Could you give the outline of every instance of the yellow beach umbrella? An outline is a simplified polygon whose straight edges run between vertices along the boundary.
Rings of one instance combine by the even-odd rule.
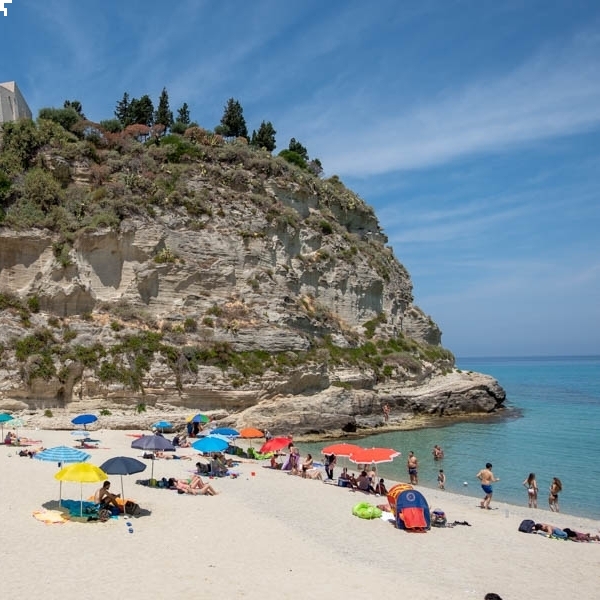
[[[55,474],[54,478],[60,481],[79,482],[81,491],[80,496],[80,516],[82,516],[83,504],[83,483],[97,483],[108,479],[108,475],[100,468],[90,463],[74,463],[64,467]]]

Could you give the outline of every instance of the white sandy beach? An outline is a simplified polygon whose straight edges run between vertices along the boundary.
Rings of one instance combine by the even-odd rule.
[[[353,516],[350,509],[362,500],[381,504],[384,500],[264,468],[259,462],[243,462],[236,468],[240,477],[211,480],[220,493],[215,497],[179,495],[174,491],[137,486],[134,480],[150,477],[150,470],[124,478],[126,495],[133,498],[152,515],[92,523],[69,522],[50,526],[33,519],[32,512],[58,497],[57,465],[18,456],[16,448],[0,447],[0,513],[3,543],[0,549],[3,590],[12,596],[91,600],[110,597],[203,598],[289,599],[312,598],[363,598],[390,594],[420,600],[483,599],[486,592],[496,592],[504,599],[599,598],[600,572],[600,543],[572,543],[517,532],[517,528],[523,517],[596,534],[600,523],[582,518],[493,502],[497,510],[480,510],[475,499],[420,487],[431,507],[444,509],[449,521],[467,521],[472,525],[438,529],[422,534],[409,534],[382,520],[366,521]],[[102,448],[89,450],[93,465],[117,455],[141,456],[141,452],[130,448],[132,438],[124,431],[94,431]],[[156,460],[154,468],[155,477],[188,476],[196,461]],[[42,440],[45,447],[75,444],[69,431],[22,431],[20,435]],[[63,483],[63,498],[80,499],[80,484]],[[84,498],[92,494],[99,485],[85,484]],[[120,491],[120,477],[111,477],[114,492]],[[180,449],[177,454],[195,454],[192,449]]]

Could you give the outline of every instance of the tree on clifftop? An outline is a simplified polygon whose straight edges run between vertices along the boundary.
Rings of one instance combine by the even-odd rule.
[[[255,147],[264,148],[271,153],[276,147],[275,131],[271,122],[262,121],[262,122],[257,132],[253,130],[250,144]]]
[[[125,91],[121,100],[117,102],[116,107],[114,113],[116,118],[119,120],[124,128],[132,123],[130,113],[130,103],[129,94]]]
[[[188,104],[184,102],[182,106],[177,110],[177,121],[185,125],[190,125],[190,114]]]
[[[168,94],[165,87],[163,88],[159,100],[158,107],[154,115],[154,123],[163,125],[167,130],[173,123],[173,114],[169,107],[169,99]]]
[[[77,100],[69,101],[71,100],[65,100],[63,106],[64,109],[72,108],[82,119],[86,118],[83,112],[81,102]]]
[[[215,133],[222,135],[225,137],[248,137],[248,132],[245,120],[243,116],[243,110],[239,102],[233,98],[230,98],[226,104],[221,122],[215,129]]]

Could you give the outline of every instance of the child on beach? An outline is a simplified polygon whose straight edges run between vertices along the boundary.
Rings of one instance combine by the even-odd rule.
[[[446,478],[443,469],[440,469],[438,475],[437,479],[438,483],[438,487],[443,490],[445,489],[445,484]]]

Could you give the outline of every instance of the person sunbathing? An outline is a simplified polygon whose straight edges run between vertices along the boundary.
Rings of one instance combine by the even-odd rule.
[[[557,527],[550,524],[542,523],[535,523],[534,530],[539,533],[544,533],[550,536],[561,538],[567,538],[567,534],[561,529]]]
[[[585,542],[600,541],[600,535],[591,535],[590,533],[586,533],[575,531],[569,528],[564,528],[563,531],[567,534],[568,538],[576,542]]]
[[[162,451],[156,451],[154,456],[156,457],[154,458],[160,458],[168,460],[181,460],[179,459],[187,460],[191,460],[192,457],[189,455],[178,455],[171,453],[166,453]]]
[[[312,469],[313,467],[313,459],[311,454],[309,453],[304,460],[302,464],[301,471],[302,469],[302,477],[305,478],[308,470]]]
[[[209,484],[204,483],[198,475],[194,475],[190,480],[178,479],[176,481],[175,486],[178,491],[194,495],[209,495],[213,496],[219,493]]]

